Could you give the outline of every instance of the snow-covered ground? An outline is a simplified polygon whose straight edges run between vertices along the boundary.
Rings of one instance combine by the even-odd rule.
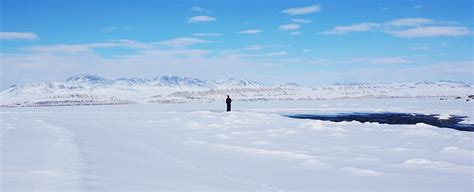
[[[474,153],[473,133],[435,127],[423,124],[411,125],[389,125],[374,123],[342,122],[338,123],[313,120],[287,118],[280,114],[356,112],[402,112],[440,114],[440,118],[450,115],[469,115],[467,122],[473,123],[473,103],[462,100],[419,99],[353,99],[296,101],[233,102],[234,112],[226,113],[222,102],[177,104],[150,104],[107,106],[12,108],[1,108],[0,125],[0,191],[214,191],[473,191],[474,173],[473,165]]]

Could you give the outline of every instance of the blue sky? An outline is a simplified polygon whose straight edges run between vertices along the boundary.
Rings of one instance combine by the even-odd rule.
[[[204,1],[132,1],[116,0],[112,1],[72,0],[67,1],[51,0],[1,0],[1,88],[4,89],[13,84],[50,80],[61,80],[72,75],[82,73],[96,74],[107,78],[130,77],[150,78],[170,74],[208,79],[243,78],[270,83],[284,81],[290,81],[305,85],[358,82],[369,83],[388,83],[392,82],[448,80],[473,82],[473,2],[468,0],[451,1],[433,0],[428,1],[408,0],[316,1],[264,0],[242,1],[231,0],[227,1],[208,0]]]

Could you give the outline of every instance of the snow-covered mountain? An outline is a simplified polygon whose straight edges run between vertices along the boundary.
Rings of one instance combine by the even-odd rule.
[[[273,85],[266,85],[262,83],[241,79],[231,78],[224,80],[203,80],[191,77],[169,76],[158,77],[153,79],[133,78],[120,78],[113,80],[103,78],[95,75],[79,74],[68,78],[64,81],[32,83],[21,85],[14,85],[0,93],[0,105],[4,107],[27,106],[52,106],[75,105],[99,105],[145,103],[173,103],[196,102],[209,102],[219,100],[230,94],[234,100],[248,101],[265,100],[300,100],[354,98],[433,97],[459,97],[464,98],[474,93],[473,85],[457,82],[442,81],[438,82],[418,82],[391,84],[344,84],[316,87],[303,87],[294,83],[277,83]]]

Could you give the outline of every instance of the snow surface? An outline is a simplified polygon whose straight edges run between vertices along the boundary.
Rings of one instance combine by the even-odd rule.
[[[423,99],[355,99],[296,101],[233,102],[234,112],[223,112],[224,102],[179,104],[151,104],[108,106],[12,108],[2,108],[0,114],[0,191],[214,191],[473,191],[474,173],[473,165],[474,153],[473,133],[434,127],[426,124],[408,125],[388,125],[375,123],[335,122],[287,118],[280,114],[309,113],[369,112],[405,112],[435,114],[466,115],[472,121],[474,103],[460,100]]]

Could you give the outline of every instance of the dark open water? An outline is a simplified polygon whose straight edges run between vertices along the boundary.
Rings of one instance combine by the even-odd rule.
[[[449,128],[461,131],[465,131],[474,132],[474,124],[464,124],[459,122],[463,121],[467,116],[452,116],[448,119],[439,119],[437,114],[427,114],[397,113],[342,113],[340,114],[330,115],[310,114],[306,114],[284,115],[291,118],[306,119],[310,119],[328,121],[336,122],[349,121],[356,121],[364,123],[367,122],[376,122],[384,124],[406,124],[410,125],[419,123],[423,123],[427,124],[441,128]]]

